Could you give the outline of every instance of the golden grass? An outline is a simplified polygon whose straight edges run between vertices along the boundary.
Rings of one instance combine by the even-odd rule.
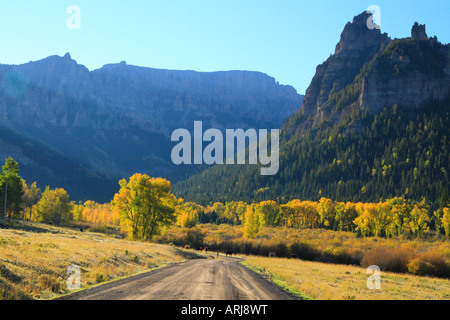
[[[169,246],[115,239],[101,234],[87,233],[33,223],[27,225],[27,229],[16,229],[0,230],[0,299],[49,299],[68,292],[66,282],[69,277],[67,270],[70,265],[78,265],[81,269],[81,284],[83,288],[152,269],[183,261],[188,257],[195,254]]]
[[[206,224],[202,224],[197,226],[205,235],[204,244],[219,244],[227,242],[235,242],[238,247],[242,241],[253,242],[256,246],[259,244],[270,246],[279,243],[284,243],[288,245],[295,243],[301,243],[306,244],[319,251],[331,255],[336,255],[342,252],[352,255],[362,255],[366,252],[375,247],[382,247],[394,249],[404,249],[416,254],[433,252],[441,254],[450,264],[450,239],[446,238],[442,238],[430,237],[426,239],[417,239],[397,238],[389,239],[373,237],[363,238],[358,238],[355,233],[320,229],[298,229],[278,227],[265,227],[261,228],[259,233],[253,240],[243,239],[243,226],[220,225]],[[155,238],[163,242],[168,243],[170,242],[184,244],[185,240],[186,228],[174,227],[164,230],[163,236]]]
[[[318,229],[297,229],[277,227],[263,227],[254,239],[243,239],[243,226],[202,224],[197,226],[204,236],[203,243],[211,250],[232,250],[236,253],[266,257],[272,252],[276,252],[277,257],[290,257],[292,253],[304,260],[339,264],[367,266],[372,265],[378,265],[386,271],[441,277],[450,279],[450,239],[431,235],[425,239],[410,239],[403,237],[387,239],[375,237],[365,238],[358,238],[355,233]],[[187,228],[167,228],[160,237],[154,239],[160,243],[173,243],[180,246],[186,245],[186,238]]]
[[[280,279],[289,288],[313,299],[324,300],[444,300],[450,300],[450,280],[381,272],[381,290],[368,290],[367,281],[370,275],[366,273],[366,269],[360,267],[328,264],[281,258],[266,258],[250,256],[246,260],[246,264],[257,269],[262,273]]]

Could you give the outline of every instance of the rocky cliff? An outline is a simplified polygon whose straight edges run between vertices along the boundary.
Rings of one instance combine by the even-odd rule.
[[[424,30],[417,33],[413,27],[412,38],[393,41],[381,54],[374,59],[372,66],[368,71],[362,82],[361,92],[356,104],[357,109],[369,108],[373,112],[380,113],[384,107],[396,104],[413,109],[419,108],[429,101],[441,101],[450,95],[450,74],[449,69],[450,63],[450,46],[440,44],[436,38],[428,39]]]
[[[70,53],[62,57],[54,56],[21,65],[0,65],[0,127],[12,131],[44,149],[52,150],[92,171],[118,179],[139,172],[166,177],[175,181],[180,174],[171,162],[170,152],[174,144],[169,139],[174,129],[183,128],[193,130],[193,121],[202,120],[205,128],[212,127],[224,130],[228,128],[256,128],[267,129],[280,128],[284,120],[301,105],[302,98],[292,87],[279,85],[274,78],[260,72],[238,71],[204,73],[192,71],[177,71],[146,68],[128,65],[124,62],[105,66],[100,69],[91,71],[71,58]],[[43,167],[41,176],[55,171],[42,161],[34,161],[35,155],[26,152],[23,145],[14,145],[0,136],[3,141],[0,157],[8,156],[6,150],[14,150],[20,164],[26,166]],[[34,181],[40,177],[30,176]]]
[[[344,116],[367,109],[377,114],[385,107],[395,104],[406,106],[412,108],[418,108],[430,100],[441,100],[448,96],[450,89],[449,67],[450,46],[440,44],[436,37],[428,38],[424,25],[415,24],[412,29],[410,38],[392,40],[378,29],[368,29],[367,22],[371,13],[363,12],[346,25],[342,33],[334,54],[328,58],[325,62],[317,67],[316,73],[307,91],[301,107],[287,122],[284,127],[285,133],[290,134],[303,131],[326,122],[333,124],[340,122]]]
[[[91,127],[96,130],[113,127],[122,128],[124,117],[148,131],[168,136],[174,128],[190,128],[194,119],[204,120],[207,124],[221,128],[252,127],[280,127],[282,123],[301,103],[301,97],[292,87],[278,85],[274,79],[262,73],[242,71],[203,73],[191,71],[172,71],[130,66],[123,62],[119,64],[107,65],[100,69],[90,72],[67,54],[63,57],[53,56],[39,61],[17,66],[0,66],[3,86],[0,95],[0,119],[23,123],[33,126],[43,126],[48,124],[66,128]],[[12,92],[17,85],[25,88],[23,93]]]
[[[306,93],[301,110],[301,114],[313,115],[321,113],[323,107],[333,94],[338,92],[343,89],[354,80],[364,65],[373,59],[374,53],[379,52],[386,47],[390,40],[386,34],[382,34],[379,29],[371,29],[367,28],[367,21],[370,16],[367,12],[353,18],[353,23],[348,22],[342,33],[334,54],[322,64],[317,67],[316,73]]]

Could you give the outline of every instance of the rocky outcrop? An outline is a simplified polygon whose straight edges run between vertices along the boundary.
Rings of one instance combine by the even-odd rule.
[[[423,40],[428,38],[427,34],[426,33],[426,26],[425,24],[423,25],[418,24],[418,22],[414,22],[416,23],[414,24],[411,32],[411,37],[418,40]]]
[[[322,64],[317,67],[316,73],[306,93],[301,110],[302,113],[308,115],[315,115],[321,112],[321,108],[326,104],[332,94],[337,92],[343,89],[352,82],[363,66],[373,58],[374,54],[381,51],[390,41],[389,37],[378,29],[374,29],[370,30],[367,26],[367,21],[371,15],[365,12],[354,18],[352,23],[349,22],[345,27],[340,40],[336,47],[335,54]]]
[[[384,108],[395,104],[412,109],[419,108],[429,101],[442,101],[450,95],[450,75],[449,71],[450,59],[450,45],[442,45],[434,38],[429,39],[425,30],[425,25],[420,25],[416,22],[412,29],[412,38],[395,40],[382,54],[373,60],[373,68],[364,79],[360,97],[358,102],[361,109],[368,108],[373,112],[378,113]]]
[[[347,23],[341,35],[341,38],[336,47],[335,56],[336,56],[342,53],[346,53],[345,57],[358,57],[362,55],[372,55],[368,52],[377,52],[388,44],[390,40],[386,33],[381,33],[380,29],[375,28],[370,30],[366,24],[372,13],[364,12],[359,15],[354,17],[353,21]]]
[[[433,100],[439,101],[444,99],[449,95],[450,91],[449,80],[443,80],[429,75],[425,75],[418,72],[414,72],[402,77],[397,77],[387,80],[376,77],[369,77],[364,80],[363,89],[359,102],[360,108],[367,107],[372,112],[377,113],[381,112],[384,107],[391,106],[395,104],[407,107],[413,109],[421,107],[426,101]]]
[[[369,110],[375,113],[379,112],[384,108],[396,104],[413,109],[423,106],[427,101],[434,100],[438,101],[447,98],[450,92],[449,64],[450,60],[450,46],[440,44],[436,37],[428,39],[425,26],[415,23],[412,29],[411,38],[391,40],[386,34],[382,34],[379,29],[369,29],[366,23],[371,14],[364,12],[356,17],[345,26],[334,54],[326,61],[317,67],[316,73],[307,91],[301,108],[284,126],[285,132],[290,135],[296,132],[303,132],[326,121],[332,124],[340,122],[344,116],[360,110]]]

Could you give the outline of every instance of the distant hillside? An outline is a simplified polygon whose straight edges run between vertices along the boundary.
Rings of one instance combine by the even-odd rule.
[[[88,199],[94,194],[97,201],[106,202],[110,201],[111,195],[118,191],[118,186],[117,181],[110,176],[101,174],[90,169],[85,166],[70,159],[57,150],[37,140],[30,136],[24,136],[14,130],[0,126],[0,160],[11,156],[15,159],[20,159],[21,164],[20,171],[20,175],[26,179],[29,184],[33,182],[32,178],[37,179],[42,190],[47,186],[51,186],[53,188],[63,186],[71,191],[71,199]]]
[[[91,72],[67,55],[63,57],[55,56],[17,66],[0,65],[0,129],[14,131],[15,139],[11,140],[9,135],[0,135],[3,144],[0,150],[0,160],[9,155],[15,154],[26,180],[68,188],[69,194],[86,196],[92,176],[102,178],[108,187],[93,190],[89,197],[93,199],[103,199],[105,194],[114,195],[109,191],[116,189],[118,179],[129,176],[136,172],[146,173],[152,176],[161,176],[175,181],[186,177],[193,168],[175,167],[171,161],[171,150],[174,145],[170,140],[171,131],[180,128],[193,129],[194,120],[204,121],[204,127],[213,127],[223,130],[229,128],[280,128],[284,120],[301,105],[302,98],[292,87],[279,85],[273,78],[258,72],[237,71],[202,73],[191,71],[172,71],[130,66],[125,63],[106,65],[102,68]],[[77,172],[77,183],[69,178],[73,172],[58,170],[54,163],[59,161],[66,161],[84,168],[88,174]],[[31,138],[30,143],[45,149],[50,148],[56,152],[43,159],[36,150],[32,152],[22,146]]]
[[[370,15],[364,12],[346,25],[334,54],[326,62],[319,66],[299,110],[285,122],[282,128],[282,136],[279,174],[273,177],[261,177],[257,168],[249,166],[214,167],[175,185],[175,192],[186,199],[203,203],[230,200],[244,200],[248,201],[270,199],[286,202],[295,198],[317,200],[325,196],[336,200],[371,201],[402,195],[419,201],[422,196],[435,203],[449,186],[449,166],[450,46],[441,44],[436,38],[428,38],[424,26],[414,24],[411,38],[392,40],[378,30],[369,30],[365,24]]]

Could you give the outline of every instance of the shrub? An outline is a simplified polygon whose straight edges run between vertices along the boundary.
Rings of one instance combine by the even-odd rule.
[[[186,234],[186,243],[190,245],[193,248],[199,247],[203,245],[204,240],[205,236],[199,228],[192,228],[188,230]]]
[[[360,251],[356,250],[351,250],[347,248],[343,247],[337,247],[333,249],[328,249],[323,252],[323,256],[322,260],[325,262],[339,264],[355,265],[359,265],[361,261],[361,256]]]
[[[252,254],[254,250],[253,245],[254,244],[250,241],[244,241],[243,246],[243,253],[247,255]]]
[[[382,271],[401,272],[406,272],[408,269],[407,264],[410,259],[410,254],[407,250],[403,249],[394,249],[386,247],[375,247],[365,253],[361,262],[361,266],[366,267],[373,265],[379,266]]]
[[[415,258],[408,262],[407,267],[409,272],[416,275],[445,277],[450,278],[450,269],[443,256],[433,252],[423,253],[420,257]]]
[[[295,243],[291,244],[290,249],[291,254],[294,254],[298,256],[298,258],[303,259],[301,260],[311,261],[315,260],[318,256],[320,256],[319,252],[306,243]]]
[[[95,279],[96,283],[101,283],[105,281],[106,281],[106,277],[102,274],[98,273],[95,275]]]
[[[277,257],[288,257],[289,255],[289,249],[285,242],[279,242],[279,243],[275,245],[275,250],[272,252],[276,252]]]
[[[416,258],[408,262],[407,268],[408,266],[408,272],[417,275],[425,275],[429,273],[430,269],[430,265],[427,263],[426,263],[419,258]]]
[[[58,280],[53,277],[49,275],[43,274],[39,279],[39,287],[43,290],[50,290],[55,293],[59,293],[61,289],[61,284]]]
[[[132,262],[136,264],[140,264],[140,260],[139,256],[136,255],[132,257],[131,260]]]

